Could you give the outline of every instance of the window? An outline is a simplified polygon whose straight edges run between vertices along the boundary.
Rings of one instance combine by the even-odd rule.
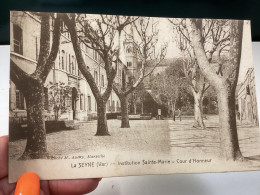
[[[126,53],[131,53],[131,47],[129,45],[126,50]]]
[[[128,77],[128,83],[130,83],[131,85],[132,81],[132,77]]]
[[[131,67],[132,66],[132,62],[127,62],[127,67]]]
[[[133,54],[136,54],[137,53],[137,49],[135,48],[133,48]]]
[[[59,62],[58,60],[59,64],[59,69],[61,69],[61,62],[62,56],[60,51],[58,51],[58,56]]]
[[[84,95],[82,93],[80,96],[80,110],[84,110]]]
[[[64,64],[65,64],[65,70],[68,71],[68,66],[67,62],[68,64],[67,54],[66,52],[64,57],[65,59],[66,60]]]
[[[126,80],[125,75],[125,71],[123,69],[122,74],[122,78],[120,79],[125,80]]]
[[[36,53],[36,58],[35,58],[37,62],[38,60],[38,39],[36,35],[35,39],[35,43],[36,51],[35,49]]]
[[[61,59],[61,67],[63,71],[64,69],[64,60],[65,52],[66,51],[62,50]]]
[[[64,56],[62,56],[62,70],[64,70]]]
[[[97,85],[98,85],[98,75],[97,71],[94,71],[94,79]]]
[[[97,60],[98,54],[94,49],[93,51],[93,57],[96,61]]]
[[[102,75],[101,78],[101,83],[102,87],[106,86],[104,84],[104,75]]]
[[[64,97],[64,106],[68,107],[69,108],[73,107],[72,106],[72,98],[66,97]]]
[[[74,61],[74,56],[72,56],[71,67],[72,65],[72,74],[76,73],[75,72]]]
[[[119,100],[118,102],[117,100],[116,111],[119,112],[120,112]]]
[[[72,73],[71,62],[70,53],[69,56],[69,73]]]
[[[92,97],[88,96],[88,111],[91,111],[91,98]]]
[[[20,90],[16,90],[16,108],[22,110],[24,110],[25,109],[24,104],[24,97],[21,91]]]
[[[13,38],[14,52],[15,52],[22,55],[23,53],[23,49],[22,34],[22,30],[19,26],[14,24],[13,27]]]
[[[44,109],[47,110],[48,110],[48,104],[49,106],[48,97],[48,88],[44,87]]]
[[[83,109],[86,110],[86,100],[85,102],[86,98],[84,93],[83,96]]]
[[[246,94],[249,95],[250,95],[250,88],[248,84],[246,87]]]

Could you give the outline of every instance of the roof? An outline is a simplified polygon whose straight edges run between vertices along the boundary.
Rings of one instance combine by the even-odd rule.
[[[146,90],[146,91],[152,98],[157,104],[162,105],[162,103],[160,99],[150,90]]]

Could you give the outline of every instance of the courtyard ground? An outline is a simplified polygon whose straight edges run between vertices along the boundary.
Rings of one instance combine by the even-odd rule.
[[[212,156],[221,157],[220,145],[219,130],[218,126],[219,124],[219,120],[218,116],[207,116],[207,120],[204,120],[207,129],[197,129],[192,127],[193,123],[192,119],[188,120],[184,120],[180,122],[178,119],[174,122],[173,121],[169,121],[170,136],[171,152],[172,155],[184,154],[187,153],[192,154],[195,156],[199,155],[206,156]],[[239,143],[240,149],[244,157],[257,158],[260,154],[260,132],[259,127],[253,125],[248,123],[243,123],[241,124],[238,120],[237,124]]]
[[[168,124],[168,120],[131,120],[130,123],[131,128],[120,128],[121,122],[120,120],[108,120],[108,126],[109,132],[111,136],[94,136],[96,132],[96,121],[86,122],[80,123],[80,129],[76,130],[63,131],[47,134],[47,149],[50,155],[62,155],[75,154],[85,152],[94,152],[102,148],[106,151],[106,150],[113,151],[117,151],[120,147],[120,151],[125,152],[123,151],[131,152],[143,150],[141,151],[145,152],[152,151],[156,153],[164,153],[166,154],[170,152]],[[15,159],[19,158],[22,154],[25,147],[26,141],[24,140],[19,140],[14,142],[10,142],[10,158]]]
[[[55,155],[53,156],[75,154],[85,152],[94,152],[101,148],[105,150],[114,151],[120,150],[122,152],[126,151],[131,153],[136,151],[149,152],[153,152],[156,154],[176,155],[191,154],[193,155],[220,156],[220,148],[218,122],[218,116],[209,116],[205,123],[207,127],[205,130],[201,129],[196,129],[192,127],[194,121],[190,118],[184,118],[181,122],[177,119],[176,121],[168,120],[131,120],[130,123],[131,128],[129,129],[120,128],[121,120],[108,120],[108,125],[111,136],[94,136],[96,132],[96,121],[86,122],[81,123],[80,129],[76,130],[63,131],[47,134],[47,149],[50,155]],[[238,123],[238,127],[239,143],[243,156],[253,159],[260,159],[260,132],[258,127],[247,124],[242,124]],[[10,142],[10,159],[16,159],[21,156],[26,144],[26,140],[19,140],[14,142]]]

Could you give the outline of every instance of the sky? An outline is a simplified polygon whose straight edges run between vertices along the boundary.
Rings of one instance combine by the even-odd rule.
[[[160,29],[158,37],[158,44],[161,44],[165,42],[168,43],[167,53],[165,58],[170,58],[181,57],[179,50],[176,45],[174,41],[173,26],[166,18],[161,18],[159,23],[158,25],[158,29]]]

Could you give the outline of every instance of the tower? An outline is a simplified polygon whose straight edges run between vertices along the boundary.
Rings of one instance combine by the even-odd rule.
[[[124,46],[126,62],[127,78],[128,82],[132,80],[133,81],[137,75],[137,64],[138,66],[137,52],[138,50],[137,45],[134,40],[134,34],[133,27],[131,24],[130,31],[130,35],[128,36],[127,37],[124,42]]]

